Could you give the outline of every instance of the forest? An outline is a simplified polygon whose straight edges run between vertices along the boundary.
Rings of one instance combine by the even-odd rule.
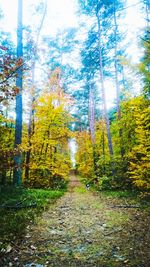
[[[74,5],[75,22],[65,26],[65,22],[61,21],[60,26],[56,26],[59,15],[55,9],[55,4],[48,0],[29,1],[15,0],[15,17],[12,22],[13,26],[6,26],[13,3],[4,5],[4,0],[0,0],[0,112],[0,189],[1,195],[0,208],[5,215],[5,209],[16,209],[11,212],[18,212],[19,206],[29,209],[39,205],[40,213],[45,199],[50,198],[52,202],[64,194],[67,190],[71,173],[75,174],[81,182],[96,192],[122,192],[136,196],[143,201],[148,201],[150,194],[150,71],[150,0],[131,1],[119,0],[81,0],[71,1]],[[23,230],[32,218],[30,211],[21,211],[22,220],[18,232]],[[7,233],[12,231],[7,224],[11,214],[7,214],[6,219],[1,222]],[[135,15],[137,9],[137,23],[126,22],[130,12],[131,20]],[[5,240],[5,253],[9,248],[8,234]],[[53,24],[50,20],[50,16],[54,16],[56,11],[56,20]],[[14,222],[15,228],[19,221],[17,218]],[[126,266],[149,266],[135,264]],[[117,265],[103,265],[105,266],[125,266]],[[54,266],[52,265],[36,265],[40,266]],[[65,264],[63,266],[75,266]],[[23,222],[28,218],[28,222]]]
[[[40,188],[50,187],[66,179],[72,167],[68,142],[74,137],[77,147],[77,152],[75,156],[77,171],[91,183],[96,183],[101,189],[134,187],[140,190],[146,190],[150,189],[149,176],[150,143],[149,128],[149,90],[150,86],[149,67],[150,62],[149,23],[149,1],[140,2],[145,21],[145,25],[138,40],[142,53],[137,64],[132,65],[124,43],[126,33],[119,24],[122,17],[128,8],[122,0],[114,1],[93,1],[78,1],[78,16],[81,16],[79,28],[69,28],[56,33],[55,38],[50,36],[42,35],[42,28],[47,15],[47,7],[46,2],[38,2],[34,8],[39,20],[37,28],[33,32],[32,25],[23,25],[23,2],[19,1],[18,9],[17,52],[10,33],[1,29],[1,42],[0,51],[1,55],[0,76],[1,81],[0,148],[1,153],[0,168],[0,176],[1,184],[11,184],[18,185],[22,184],[26,186]],[[111,87],[115,88],[115,106],[107,108],[107,101],[106,97],[107,91],[112,91]],[[72,64],[73,56],[77,62],[76,64]],[[3,19],[3,13],[1,9],[1,22]],[[87,26],[84,20],[89,20]],[[132,82],[132,76],[136,77]],[[69,53],[70,57],[67,63]]]

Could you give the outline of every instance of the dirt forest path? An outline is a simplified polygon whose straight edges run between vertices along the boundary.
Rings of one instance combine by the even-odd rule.
[[[21,243],[17,245],[10,256],[10,262],[9,266],[20,266],[29,267],[33,266],[40,267],[44,266],[61,267],[65,267],[69,266],[76,267],[80,266],[85,267],[91,266],[92,267],[130,266],[137,267],[146,267],[150,266],[149,248],[150,244],[148,237],[148,225],[147,216],[137,209],[116,209],[111,206],[118,203],[118,199],[105,196],[102,194],[87,190],[77,179],[77,177],[72,175],[69,187],[67,193],[52,206],[49,210],[44,212],[36,225],[29,226],[25,237]],[[120,204],[124,203],[124,199],[120,199]]]

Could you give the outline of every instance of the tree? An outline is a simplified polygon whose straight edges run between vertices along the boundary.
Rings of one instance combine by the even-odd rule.
[[[99,8],[96,13],[98,28],[98,36],[99,46],[98,44],[99,50],[99,57],[100,73],[100,77],[102,93],[103,109],[103,115],[105,120],[107,132],[108,142],[110,155],[112,158],[113,154],[113,150],[111,137],[110,130],[110,125],[107,111],[106,102],[106,96],[104,82],[103,64],[102,59],[102,48],[101,37],[102,39],[101,29],[100,12]]]
[[[33,49],[32,48],[33,56],[32,54],[33,60],[32,58],[31,76],[32,76],[31,81],[31,104],[29,117],[28,130],[28,140],[29,148],[26,153],[25,173],[25,178],[27,182],[29,178],[29,170],[31,151],[31,139],[34,129],[31,128],[34,128],[34,111],[35,93],[35,70],[38,53],[38,49],[40,33],[42,29],[44,22],[46,14],[47,8],[47,2],[45,2],[45,4],[41,20],[38,30],[35,43]]]
[[[11,180],[13,165],[14,144],[14,121],[11,119],[6,118],[4,115],[0,114],[0,155],[0,184],[1,184],[5,185],[7,182],[11,182],[12,178]]]
[[[106,104],[106,92],[104,78],[104,67],[106,63],[106,61],[104,65],[104,55],[106,55],[106,53],[104,53],[104,45],[102,42],[102,38],[103,36],[106,44],[107,42],[107,37],[105,38],[103,34],[103,29],[106,33],[107,32],[108,22],[108,18],[111,13],[110,8],[111,10],[111,1],[103,1],[103,3],[99,1],[90,1],[90,0],[85,3],[81,0],[79,3],[82,10],[85,14],[89,14],[91,17],[92,15],[95,20],[95,24],[97,28],[95,42],[98,45],[94,48],[97,53],[97,59],[95,63],[97,69],[97,71],[99,67],[99,74],[101,86],[102,95],[103,109],[103,114],[104,120],[106,124],[107,134],[109,147],[110,157],[114,156],[113,155],[113,150],[111,137],[110,130],[110,126],[108,114]],[[96,55],[95,52],[94,55]]]
[[[19,148],[19,145],[21,145],[22,139],[22,95],[23,75],[23,71],[22,67],[20,67],[17,72],[16,85],[17,88],[19,88],[19,92],[16,96],[16,118],[15,135],[15,139],[14,146],[16,150],[15,152],[14,163],[14,176],[13,178],[14,184],[20,185],[22,181],[22,157],[21,152]],[[22,22],[23,2],[22,0],[18,0],[18,19],[17,38],[17,57],[22,63],[23,61],[23,46],[22,42],[23,38],[22,35],[23,31]]]
[[[144,38],[142,40],[142,44],[144,48],[144,54],[139,65],[139,69],[141,74],[142,74],[143,84],[144,84],[143,91],[144,95],[149,98],[150,96],[150,30],[148,29],[145,33]]]
[[[81,131],[83,132],[78,132],[76,137],[77,141],[78,149],[76,155],[76,167],[78,172],[87,179],[91,179],[90,180],[94,179],[94,163],[93,152],[93,148],[90,134],[86,131]]]
[[[11,36],[9,33],[5,33],[2,29],[0,32],[1,43],[0,48],[0,59],[1,57],[0,64],[0,104],[1,102],[0,112],[3,112],[3,103],[4,105],[4,106],[9,105],[10,101],[15,97],[18,92],[18,89],[15,84],[15,80],[17,71],[18,70],[22,67],[22,62],[20,59],[16,59],[16,56],[13,42],[12,41]]]
[[[136,123],[135,134],[135,144],[132,148],[130,155],[129,153],[130,159],[129,173],[133,183],[137,188],[144,190],[150,189],[150,179],[149,181],[150,173],[150,130],[149,132],[150,119],[149,100],[142,97],[135,99],[135,109],[134,107],[135,113],[135,119]]]
[[[115,0],[113,5],[113,9],[114,27],[114,35],[113,33],[114,39],[114,61],[115,75],[114,73],[115,78],[116,94],[116,102],[117,108],[118,124],[121,118],[121,109],[120,105],[121,97],[120,89],[119,76],[118,56],[120,51],[119,52],[118,45],[118,41],[122,40],[118,30],[117,15],[117,9],[119,9],[123,6],[122,5],[121,1]],[[124,152],[122,142],[122,129],[119,129],[120,148],[121,155],[122,157],[124,156]],[[122,53],[121,54],[122,56]]]
[[[59,85],[59,81],[58,74],[60,70],[56,69],[51,76],[47,84],[46,88],[41,95],[35,102],[35,122],[34,131],[32,135],[30,140],[31,144],[30,159],[30,172],[29,179],[24,181],[26,184],[35,187],[53,187],[53,185],[59,181],[60,185],[68,176],[71,167],[68,143],[69,137],[70,139],[72,135],[69,129],[69,124],[72,120],[68,109],[71,104],[71,101],[69,96],[63,92]],[[28,150],[28,145],[27,140],[25,135],[24,137],[24,141],[22,145],[22,149]]]

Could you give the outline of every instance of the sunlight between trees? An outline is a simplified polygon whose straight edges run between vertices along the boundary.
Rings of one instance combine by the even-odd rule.
[[[78,28],[63,29],[54,36],[42,35],[42,29],[47,13],[47,1],[38,1],[34,7],[39,18],[39,24],[34,32],[30,24],[24,26],[23,19],[23,0],[18,0],[17,48],[13,42],[11,34],[1,30],[0,59],[0,172],[0,181],[2,185],[11,184],[37,188],[57,188],[62,186],[68,179],[72,165],[69,144],[71,138],[75,139],[77,144],[76,161],[75,169],[80,175],[85,177],[88,183],[95,186],[99,189],[134,188],[146,191],[150,189],[150,135],[149,131],[150,121],[149,99],[150,95],[150,35],[149,16],[150,6],[149,1],[140,1],[141,11],[145,18],[145,26],[140,37],[140,47],[144,52],[137,65],[130,63],[124,43],[125,34],[120,27],[120,22],[126,11],[127,7],[124,0],[107,1],[91,0],[86,1],[78,0],[78,18],[79,24]],[[109,90],[107,80],[111,81],[116,91],[115,108],[107,109],[106,92]],[[133,94],[132,89],[140,86],[135,83],[135,75],[141,85],[141,91]],[[0,9],[0,19],[3,20],[3,13]],[[77,60],[78,64],[73,63]]]

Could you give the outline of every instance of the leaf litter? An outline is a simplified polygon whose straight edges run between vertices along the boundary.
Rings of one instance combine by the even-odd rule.
[[[150,241],[148,234],[149,226],[147,210],[129,210],[117,207],[114,211],[111,205],[122,205],[123,200],[116,197],[113,199],[108,198],[101,193],[94,193],[89,190],[79,190],[84,186],[79,183],[76,177],[72,176],[70,186],[66,194],[54,204],[50,206],[49,210],[45,212],[35,225],[30,225],[26,230],[26,234],[22,240],[16,240],[16,244],[10,244],[3,254],[2,263],[4,267],[10,266],[37,267],[45,267],[50,266],[59,267],[76,266],[90,267],[102,266],[100,267],[117,266],[149,267],[150,258],[149,251]]]

